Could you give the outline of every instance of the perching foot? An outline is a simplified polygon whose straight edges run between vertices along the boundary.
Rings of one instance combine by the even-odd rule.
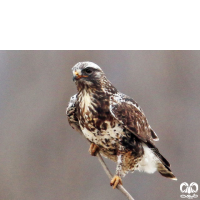
[[[111,179],[110,185],[114,187],[112,188],[115,189],[118,185],[119,184],[123,185],[122,184],[122,180],[119,176],[115,175],[112,180]]]
[[[98,150],[99,147],[95,144],[93,143],[92,142],[89,149],[89,153],[93,156],[96,156],[96,154]]]

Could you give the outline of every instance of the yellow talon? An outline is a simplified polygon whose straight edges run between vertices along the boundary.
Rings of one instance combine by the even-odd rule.
[[[98,150],[99,147],[95,144],[93,143],[91,143],[89,150],[89,151],[92,156],[96,156],[96,154]]]
[[[112,179],[110,183],[111,187],[112,185],[114,190],[118,185],[119,184],[123,185],[122,184],[122,180],[119,176],[115,175]]]

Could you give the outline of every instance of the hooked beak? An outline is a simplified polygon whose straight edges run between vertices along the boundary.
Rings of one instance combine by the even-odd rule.
[[[89,77],[87,76],[81,75],[77,72],[75,72],[77,71],[73,72],[73,81],[78,80],[83,77]]]

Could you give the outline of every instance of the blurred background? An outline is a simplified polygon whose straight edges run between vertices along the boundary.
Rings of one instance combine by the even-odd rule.
[[[156,144],[160,151],[172,165],[171,169],[177,177],[179,181],[174,181],[164,178],[157,172],[152,175],[138,172],[130,173],[123,179],[123,184],[136,200],[158,200],[181,199],[180,184],[184,182],[196,182],[200,184],[199,162],[200,146],[200,51],[0,51],[0,200],[92,200],[113,199],[117,200],[126,199],[118,190],[113,190],[109,185],[109,180],[103,170],[97,158],[89,155],[88,150],[89,146],[86,140],[69,126],[65,112],[70,97],[76,93],[76,87],[72,80],[71,68],[79,61],[91,61],[101,66],[108,78],[114,86],[137,101],[144,111],[152,127],[158,135],[160,140]],[[104,159],[114,174],[116,165],[109,160]]]

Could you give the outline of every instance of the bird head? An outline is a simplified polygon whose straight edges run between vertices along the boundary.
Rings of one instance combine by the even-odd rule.
[[[72,68],[73,76],[73,81],[75,81],[77,85],[86,85],[91,86],[98,82],[105,76],[102,70],[99,66],[92,62],[79,62]]]

